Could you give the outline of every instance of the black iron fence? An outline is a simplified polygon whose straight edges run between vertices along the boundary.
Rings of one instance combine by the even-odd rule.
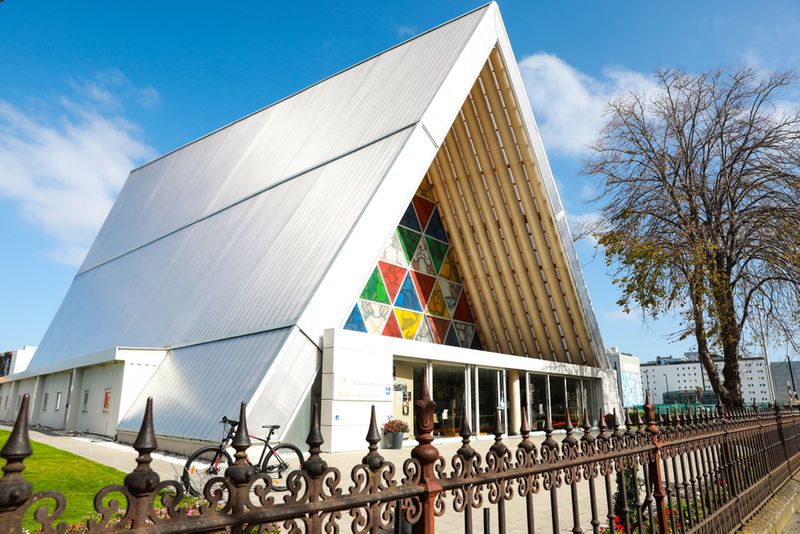
[[[469,424],[461,428],[462,445],[452,458],[444,458],[432,442],[434,404],[424,383],[420,399],[416,401],[416,445],[401,467],[387,461],[378,452],[380,437],[373,412],[367,437],[368,450],[361,463],[353,467],[346,482],[338,469],[328,466],[319,449],[323,443],[316,407],[308,439],[309,455],[300,469],[288,475],[286,493],[273,492],[270,476],[257,472],[245,459],[249,442],[244,404],[233,445],[236,461],[220,476],[207,481],[201,506],[187,513],[184,490],[177,481],[162,481],[150,466],[151,454],[157,447],[153,426],[152,401],[148,400],[146,412],[134,448],[138,451],[137,466],[120,484],[100,489],[94,501],[97,518],[86,525],[86,532],[125,530],[150,533],[211,532],[400,532],[404,523],[418,533],[473,531],[477,522],[494,532],[537,532],[714,533],[735,531],[800,467],[800,413],[789,408],[731,410],[700,408],[656,412],[648,397],[644,412],[627,413],[624,427],[615,417],[601,418],[594,430],[586,414],[576,428],[567,413],[566,434],[556,442],[548,415],[544,441],[537,447],[531,438],[527,415],[523,413],[522,439],[513,450],[503,442],[504,429],[497,422],[494,442],[484,456],[472,449]],[[59,519],[65,508],[65,497],[53,491],[35,491],[23,476],[24,462],[32,453],[28,436],[28,399],[25,395],[12,433],[0,454],[7,461],[0,484],[0,533],[22,532],[23,517],[33,513],[43,533],[62,532],[67,528]]]

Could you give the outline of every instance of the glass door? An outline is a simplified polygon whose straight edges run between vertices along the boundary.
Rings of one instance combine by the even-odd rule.
[[[475,393],[476,418],[475,433],[482,435],[491,435],[494,430],[496,416],[499,411],[501,424],[506,425],[505,371],[501,370],[476,368]]]

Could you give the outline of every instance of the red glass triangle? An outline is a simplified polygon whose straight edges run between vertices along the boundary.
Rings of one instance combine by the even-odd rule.
[[[450,320],[431,316],[427,316],[427,318],[435,343],[441,344],[444,343],[448,328],[450,324]]]
[[[466,295],[466,291],[462,291],[461,295],[455,309],[454,314],[454,319],[465,322],[472,323],[474,322],[467,300]]]
[[[411,276],[417,291],[417,293],[423,309],[425,309],[437,278],[411,270]]]
[[[406,271],[407,270],[403,268],[379,260],[378,265],[391,301],[394,302],[396,296],[402,284]]]
[[[422,229],[425,229],[431,216],[435,206],[435,203],[419,195],[415,195],[413,199],[413,203]]]
[[[401,330],[398,324],[394,313],[390,313],[389,317],[382,333],[382,335],[400,338],[403,338]]]

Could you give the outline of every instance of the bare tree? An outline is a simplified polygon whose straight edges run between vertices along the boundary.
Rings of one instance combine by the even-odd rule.
[[[627,309],[635,304],[651,317],[676,310],[685,318],[682,337],[695,336],[699,355],[715,391],[727,406],[742,406],[738,360],[744,332],[752,328],[751,315],[767,322],[769,331],[793,340],[800,306],[800,110],[781,105],[780,94],[798,79],[794,72],[776,72],[763,76],[750,69],[689,74],[679,69],[662,69],[654,75],[659,89],[651,95],[631,94],[608,104],[608,120],[585,166],[585,173],[602,177],[603,227],[598,231],[599,243],[605,247],[606,262],[615,269],[615,282],[624,292],[619,303]],[[720,350],[725,360],[721,379],[711,356],[711,350]]]

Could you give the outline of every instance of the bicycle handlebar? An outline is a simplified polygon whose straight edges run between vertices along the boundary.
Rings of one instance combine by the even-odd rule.
[[[228,424],[232,426],[235,426],[239,424],[239,421],[229,419],[225,416],[224,415],[219,423],[224,424]]]

